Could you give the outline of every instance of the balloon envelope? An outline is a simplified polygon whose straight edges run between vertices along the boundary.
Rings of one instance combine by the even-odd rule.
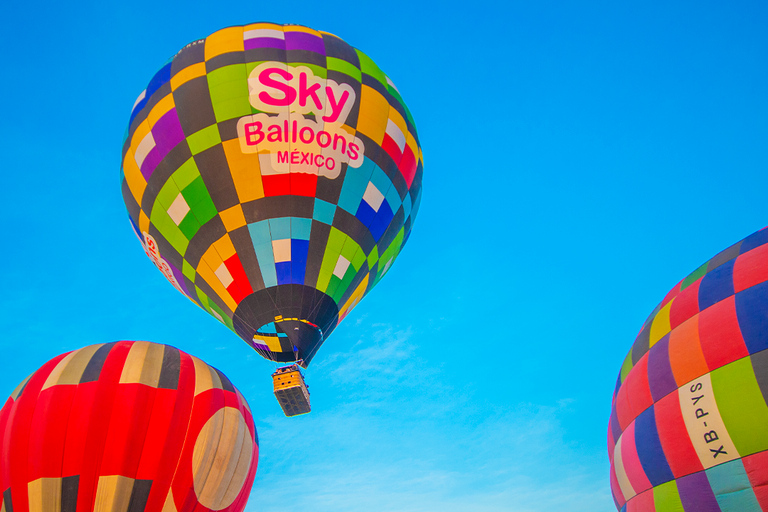
[[[617,509],[624,511],[682,511],[687,512],[768,510],[768,349],[768,229],[762,229],[721,252],[676,285],[648,317],[623,364],[615,390],[608,434],[611,486]]]
[[[310,360],[333,329],[386,273],[408,239],[421,198],[422,158],[413,120],[393,82],[365,54],[332,35],[300,26],[260,23],[223,29],[184,47],[153,78],[134,106],[123,150],[123,195],[132,224],[148,255],[175,287],[231,329],[265,357],[277,361]]]
[[[258,442],[250,410],[244,398],[222,373],[198,359],[170,346],[144,342],[121,341],[87,347],[53,358],[20,384],[0,411],[0,485],[2,510],[146,512],[208,510],[239,512],[244,509],[257,470]]]

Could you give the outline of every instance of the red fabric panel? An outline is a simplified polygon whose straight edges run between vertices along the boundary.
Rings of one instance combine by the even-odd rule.
[[[302,173],[290,173],[290,194],[294,195],[310,197],[315,197],[318,177],[316,174]]]
[[[663,398],[655,404],[655,415],[658,432],[664,453],[675,478],[681,477],[704,469],[691,442],[681,413],[678,390]]]
[[[764,244],[737,257],[734,264],[733,277],[734,292],[737,293],[750,287],[768,280],[768,267],[765,263],[768,259],[768,244]]]
[[[743,339],[736,314],[735,296],[731,296],[702,311],[699,315],[699,336],[703,353],[710,371],[741,358],[748,356],[749,352]]]
[[[381,146],[393,160],[398,165],[402,157],[402,152],[397,144],[389,135],[385,133]]]
[[[630,421],[634,420],[637,416],[653,404],[653,399],[648,380],[648,372],[647,368],[648,362],[648,353],[645,353],[629,373],[622,387],[627,388],[627,398],[629,402],[629,408],[631,419]]]
[[[699,289],[701,282],[701,277],[698,280],[687,287],[678,294],[670,307],[670,323],[672,330],[676,327],[699,312],[699,305],[698,301]]]
[[[768,451],[764,451],[742,458],[742,462],[759,504],[763,511],[768,511]]]
[[[275,175],[266,175],[262,176],[262,181],[265,197],[284,195],[290,195],[290,174],[277,174]]]
[[[29,481],[33,481],[43,477],[50,478],[57,478],[62,477],[62,471],[66,433],[65,429],[68,422],[72,404],[76,389],[76,385],[57,385],[42,391],[38,399],[32,426],[28,456],[30,466]]]
[[[418,167],[418,163],[416,157],[410,147],[406,144],[402,158],[398,166],[409,188],[410,188],[416,173]]]
[[[233,282],[227,289],[227,290],[238,305],[242,299],[251,294],[253,290],[237,254],[235,254],[224,262],[226,267],[233,278]]]
[[[119,407],[114,408],[109,425],[105,447],[101,462],[100,475],[120,475],[132,478],[136,478],[139,462],[146,436],[153,404],[156,389],[143,384],[132,383],[130,384],[120,384],[116,390],[115,399]]]

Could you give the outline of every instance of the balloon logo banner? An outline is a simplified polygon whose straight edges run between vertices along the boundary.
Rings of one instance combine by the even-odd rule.
[[[307,365],[336,326],[385,275],[409,238],[420,205],[423,161],[413,118],[393,83],[368,56],[331,34],[294,25],[257,24],[226,28],[188,45],[163,66],[135,102],[123,148],[122,188],[131,223],[151,259],[182,293],[226,325],[267,359],[287,362],[302,359]]]

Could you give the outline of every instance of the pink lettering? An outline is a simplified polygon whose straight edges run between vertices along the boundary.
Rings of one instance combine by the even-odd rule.
[[[293,76],[291,73],[283,69],[277,68],[268,68],[259,73],[259,81],[266,87],[270,87],[282,93],[284,97],[273,97],[266,90],[259,93],[259,99],[266,104],[277,106],[287,106],[294,102],[296,98],[296,91],[289,85],[271,78],[271,74],[277,74],[288,82]]]
[[[339,117],[344,108],[344,106],[349,97],[349,91],[345,90],[342,95],[340,100],[337,102],[332,88],[327,86],[326,90],[328,102],[331,108],[331,116],[323,116],[322,119],[327,122],[335,122]]]
[[[322,104],[317,94],[317,90],[319,90],[321,86],[318,82],[309,87],[306,86],[308,82],[306,73],[300,73],[299,80],[299,103],[302,107],[307,105],[307,100],[310,96],[312,98],[318,110],[322,110]]]

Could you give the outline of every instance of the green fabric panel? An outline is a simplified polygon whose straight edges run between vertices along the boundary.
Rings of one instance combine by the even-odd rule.
[[[656,512],[685,512],[680,498],[675,479],[653,488],[653,495],[655,508]]]
[[[190,241],[200,228],[201,224],[194,215],[188,213],[181,222],[178,227],[179,229],[184,235]]]
[[[328,286],[325,292],[329,296],[333,297],[341,282],[341,281],[336,275],[332,275]]]
[[[214,124],[203,129],[187,137],[187,142],[193,155],[195,155],[209,148],[221,143],[221,137],[218,129],[218,125]]]
[[[294,66],[299,65],[304,66],[309,68],[315,76],[325,79],[327,78],[327,69],[323,66],[319,66],[314,64],[306,63],[292,63],[288,66]]]
[[[352,262],[355,257],[356,252],[360,250],[360,247],[352,238],[348,237],[343,246],[341,253],[348,261]]]
[[[251,115],[254,110],[251,105],[247,93],[244,95],[239,95],[234,91],[231,92],[232,96],[228,96],[227,99],[216,100],[212,103],[217,122],[220,122],[245,116]],[[217,88],[217,92],[221,92],[221,88]],[[211,91],[212,96],[215,91]]]
[[[239,63],[226,66],[219,68],[207,73],[206,77],[209,85],[209,89],[233,82],[239,82],[246,83],[246,92],[247,90],[247,80],[249,71],[245,63]]]
[[[207,296],[198,286],[194,286],[200,303],[205,309],[209,309],[209,301]]]
[[[351,264],[345,273],[344,277],[341,281],[339,285],[331,296],[338,305],[342,297],[349,287],[355,276],[357,272]]]
[[[201,177],[198,177],[183,190],[182,193],[194,216],[198,221],[201,226],[216,216],[218,212]]]
[[[627,376],[633,367],[632,358],[632,351],[630,350],[625,359],[622,365],[620,375],[620,379],[623,384]]]
[[[388,86],[386,77],[376,64],[369,57],[359,50],[355,49],[360,61],[360,68],[362,72],[378,80],[385,88]]]
[[[375,245],[372,251],[369,255],[367,259],[369,268],[373,268],[373,266],[378,260],[379,259],[378,254],[378,247],[376,246]]]
[[[359,247],[351,261],[352,266],[357,270],[361,270],[360,269],[365,261],[366,263],[366,259],[364,251]]]
[[[331,271],[325,270],[321,270],[318,275],[318,279],[315,287],[320,291],[327,293],[327,289],[329,285],[330,280],[333,275]]]
[[[156,228],[159,232],[179,254],[183,255],[186,251],[189,241],[181,230],[172,220],[165,209],[159,208],[153,208],[150,221]]]
[[[712,385],[717,405],[725,426],[739,454],[743,457],[768,449],[768,409],[756,379],[750,357],[745,357],[711,372]]]
[[[337,71],[343,73],[357,80],[358,82],[362,82],[362,74],[361,70],[352,64],[345,60],[332,57],[327,57],[327,69]]]
[[[196,178],[200,177],[200,174],[196,164],[193,158],[189,158],[186,162],[179,167],[172,175],[172,179],[178,188],[178,190],[182,190],[195,180]]]
[[[215,310],[221,317],[224,323],[228,327],[232,330],[234,330],[232,321],[226,313],[214,302],[209,302],[209,307],[210,305],[211,310]]]
[[[189,279],[194,283],[196,276],[196,272],[194,268],[190,265],[186,259],[184,258],[182,268],[182,274]]]
[[[235,64],[217,69],[207,74],[211,102],[217,122],[223,121],[252,114],[252,109],[249,101],[248,72],[245,64]]]
[[[696,281],[706,273],[708,263],[705,263],[697,269],[691,274],[682,281],[680,287],[681,291],[688,287],[688,286]]]
[[[181,192],[174,181],[170,180],[163,185],[155,200],[155,203],[152,208],[152,213],[159,209],[167,211]]]

